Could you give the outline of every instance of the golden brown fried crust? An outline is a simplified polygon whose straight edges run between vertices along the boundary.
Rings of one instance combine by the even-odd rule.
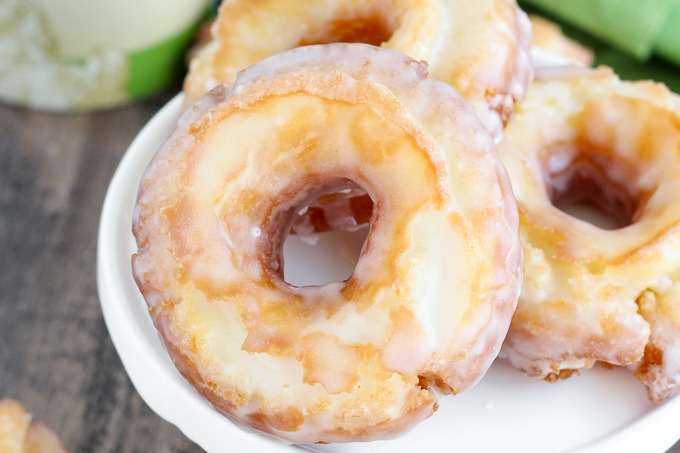
[[[672,94],[663,85],[646,82],[622,82],[608,69],[589,70],[573,67],[570,73],[539,77],[509,125],[499,151],[511,177],[521,215],[520,230],[524,253],[524,285],[502,353],[514,366],[530,374],[548,379],[559,379],[580,368],[588,368],[598,361],[635,368],[653,401],[660,401],[680,392],[680,356],[672,352],[680,345],[680,207],[676,201],[680,174],[680,112]],[[568,199],[591,202],[616,220],[614,228],[601,228],[563,211],[556,203]]]
[[[431,0],[324,0],[288,2],[277,0],[248,1],[233,0],[222,3],[212,30],[213,41],[203,47],[193,59],[184,85],[185,109],[218,83],[232,84],[238,71],[272,55],[300,46],[341,42],[359,42],[402,51],[416,60],[427,62],[431,75],[452,85],[477,111],[485,125],[495,138],[499,138],[503,126],[511,116],[513,104],[522,99],[532,76],[531,60],[529,55],[531,34],[529,21],[513,0],[491,0],[477,1],[472,8],[469,3],[456,0],[435,1]],[[444,23],[454,16],[456,22]]]
[[[562,380],[566,379],[572,376],[573,374],[580,375],[579,370],[575,369],[563,369],[556,372],[546,375],[544,379],[545,381],[553,383]]]
[[[432,414],[436,401],[432,391],[419,386],[420,375],[441,391],[460,392],[478,381],[495,358],[516,303],[520,264],[517,211],[509,184],[489,136],[469,106],[446,83],[426,78],[425,66],[398,52],[364,45],[337,44],[299,48],[246,70],[231,89],[218,88],[191,108],[176,131],[152,161],[141,184],[133,229],[140,249],[133,259],[134,276],[149,306],[152,318],[181,374],[221,412],[236,421],[294,442],[354,441],[394,437]],[[371,215],[371,229],[354,273],[347,281],[297,288],[283,281],[282,245],[294,215],[321,195],[358,187],[366,191],[349,205],[358,217]],[[427,100],[440,102],[434,113],[420,108]],[[431,269],[452,268],[449,275]],[[431,284],[432,295],[420,289]]]
[[[635,372],[636,376],[642,379],[655,367],[657,367],[663,364],[663,352],[655,346],[651,344],[646,345],[644,354],[643,359],[639,363]]]
[[[532,40],[532,45],[567,57],[572,60],[588,66],[592,65],[594,61],[594,52],[590,49],[582,45],[578,42],[565,36],[558,25],[542,17],[534,15],[529,16],[531,22],[533,35]]]

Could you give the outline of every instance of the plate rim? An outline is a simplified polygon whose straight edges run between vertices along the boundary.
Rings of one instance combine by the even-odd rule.
[[[101,211],[97,241],[96,276],[99,300],[107,330],[127,374],[139,395],[156,414],[179,428],[185,436],[209,452],[221,451],[224,445],[213,442],[207,432],[218,427],[229,437],[230,447],[256,448],[264,453],[294,453],[302,450],[319,451],[308,445],[296,445],[275,440],[270,436],[255,432],[233,422],[210,407],[175,369],[174,373],[166,373],[169,356],[158,357],[158,349],[135,347],[125,337],[131,333],[123,324],[135,318],[127,304],[116,304],[116,300],[127,298],[122,283],[133,275],[123,276],[116,255],[121,253],[119,244],[112,244],[110,239],[116,238],[125,221],[129,220],[127,228],[131,237],[132,210],[125,211],[136,198],[137,186],[128,184],[130,177],[138,184],[143,172],[159,145],[159,136],[172,131],[180,113],[183,97],[180,92],[163,106],[140,131],[133,140],[121,159],[108,186]],[[645,451],[662,453],[674,445],[680,438],[680,428],[672,426],[680,416],[680,396],[655,407],[630,423],[594,441],[567,451],[571,453],[629,452]],[[173,404],[164,403],[157,393],[160,386],[152,382],[139,370],[151,368],[162,377],[162,383],[172,390],[182,401],[207,420],[210,426],[187,425]],[[162,349],[162,343],[155,330],[150,334]],[[146,305],[143,305],[148,324],[152,326]],[[202,400],[197,404],[196,397]],[[150,145],[155,145],[152,151]]]

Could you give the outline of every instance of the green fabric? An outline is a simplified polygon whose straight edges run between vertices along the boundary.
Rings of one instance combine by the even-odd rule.
[[[660,45],[663,49],[665,56],[671,55],[673,60],[680,61],[680,42],[678,36],[680,24],[676,21],[680,13],[680,0],[524,0],[528,3],[586,32],[612,46],[641,60],[648,59]]]
[[[670,89],[676,93],[680,93],[680,70],[675,66],[657,57],[653,57],[645,63],[641,63],[628,55],[616,51],[610,48],[602,48],[596,51],[596,58],[595,65],[605,65],[614,69],[621,79],[626,80],[652,80],[664,83]]]
[[[166,40],[135,52],[129,55],[130,69],[128,88],[131,98],[139,99],[166,88],[179,79],[185,72],[185,55],[199,25],[205,17],[201,17],[201,21],[195,23]]]
[[[654,49],[657,54],[680,66],[680,1],[676,1],[675,7],[669,11],[669,14],[664,26],[658,38]]]
[[[520,0],[520,6],[529,13],[540,15],[558,23],[566,35],[580,42],[585,46],[593,50],[595,54],[594,66],[603,65],[612,67],[623,80],[653,80],[665,83],[673,91],[680,93],[680,25],[680,0],[674,0],[675,6],[665,19],[664,28],[656,38],[657,44],[655,52],[658,56],[653,55],[645,61],[641,61],[635,54],[621,50],[620,46],[613,45],[586,30],[580,28],[563,17],[539,6],[546,0]],[[572,0],[563,0],[567,4],[572,5]],[[593,4],[600,0],[591,0]],[[619,0],[624,4],[628,0]]]

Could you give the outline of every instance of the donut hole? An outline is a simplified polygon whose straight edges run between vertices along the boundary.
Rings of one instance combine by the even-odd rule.
[[[384,16],[375,12],[366,12],[355,17],[336,19],[327,22],[321,27],[315,29],[316,31],[311,33],[300,41],[299,46],[320,44],[343,43],[363,43],[378,46],[390,39],[397,27],[389,22]]]
[[[634,224],[643,206],[643,198],[632,182],[631,171],[627,166],[596,158],[585,153],[580,153],[574,158],[565,159],[564,154],[551,156],[546,173],[547,177],[546,186],[548,195],[553,206],[572,217],[585,221],[605,230],[615,230]]]
[[[370,197],[363,190],[355,188],[323,195],[298,210],[288,235],[283,245],[283,258],[285,263],[283,275],[284,281],[298,287],[322,285],[333,281],[345,281],[351,277],[355,269],[370,230],[370,218],[372,214],[373,203]]]

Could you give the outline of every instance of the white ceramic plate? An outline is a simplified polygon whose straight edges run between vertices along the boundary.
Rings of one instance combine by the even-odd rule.
[[[112,339],[127,372],[140,395],[157,414],[180,428],[186,436],[211,453],[230,451],[248,451],[285,453],[305,450],[340,453],[438,451],[528,453],[589,452],[635,452],[660,453],[670,448],[680,436],[680,397],[656,407],[647,400],[643,386],[625,369],[608,370],[597,367],[567,380],[551,384],[529,378],[501,363],[496,363],[477,386],[457,396],[440,398],[440,408],[434,415],[401,438],[389,441],[305,446],[289,445],[237,426],[213,410],[181,376],[173,366],[150,319],[146,305],[132,278],[130,258],[136,248],[131,231],[131,217],[139,182],[146,166],[158,147],[173,129],[183,100],[178,96],[165,106],[144,128],[130,146],[112,180],[103,207],[98,241],[97,274],[99,294],[105,320]],[[353,268],[364,231],[352,235],[327,233],[315,247],[294,238],[286,242],[287,280],[303,284],[303,278],[323,280]],[[303,268],[296,256],[315,256],[319,263],[333,256],[330,267],[315,265]],[[310,268],[317,272],[309,277]]]

